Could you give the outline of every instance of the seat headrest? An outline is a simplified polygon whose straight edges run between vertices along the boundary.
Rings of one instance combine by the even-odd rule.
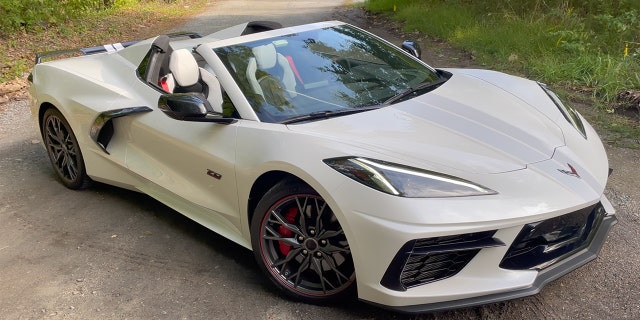
[[[263,69],[268,69],[272,68],[276,65],[277,59],[277,55],[275,47],[272,43],[267,44],[253,48],[252,50],[256,60],[258,68]]]
[[[198,82],[200,75],[198,65],[194,57],[188,49],[179,49],[172,52],[171,55],[169,67],[172,74],[176,82],[179,86],[186,87],[194,85]]]

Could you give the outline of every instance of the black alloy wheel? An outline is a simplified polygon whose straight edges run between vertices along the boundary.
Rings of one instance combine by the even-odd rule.
[[[323,198],[307,185],[297,180],[287,180],[278,184],[268,191],[258,204],[251,225],[252,244],[255,257],[260,267],[281,290],[294,299],[314,303],[322,303],[332,301],[347,295],[352,295],[355,288],[355,272],[350,248],[343,230],[335,215]]]
[[[89,186],[91,181],[86,172],[83,157],[76,138],[69,124],[62,114],[54,108],[49,108],[44,114],[42,125],[42,133],[44,144],[52,164],[58,177],[65,186],[71,189],[83,189]]]

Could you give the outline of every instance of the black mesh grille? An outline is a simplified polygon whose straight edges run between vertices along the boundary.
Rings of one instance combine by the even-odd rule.
[[[401,281],[404,286],[408,288],[447,278],[456,274],[465,267],[481,249],[474,249],[457,252],[448,252],[426,255],[411,255],[401,274]]]
[[[409,288],[444,279],[453,276],[462,270],[475,256],[483,248],[499,246],[505,244],[493,238],[496,230],[491,231],[413,240],[405,244],[393,260],[381,282],[382,285],[390,289],[403,291]]]
[[[605,215],[605,211],[600,203],[577,211],[553,218],[525,225],[501,262],[500,267],[513,270],[536,269],[542,269],[588,246]]]

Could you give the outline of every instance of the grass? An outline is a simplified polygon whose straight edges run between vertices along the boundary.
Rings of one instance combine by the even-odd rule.
[[[33,68],[35,53],[56,50],[86,47],[103,44],[148,38],[165,32],[184,22],[185,18],[201,10],[206,4],[207,0],[175,0],[168,3],[164,1],[144,1],[140,3],[130,2],[116,8],[95,12],[86,12],[77,18],[62,22],[38,24],[28,29],[16,30],[0,35],[0,67],[0,83],[23,77]]]
[[[601,0],[585,0],[580,2],[529,0],[494,1],[438,0],[369,0],[364,4],[367,10],[385,15],[403,23],[407,31],[418,31],[426,35],[444,40],[458,47],[474,53],[477,62],[489,68],[523,75],[552,85],[560,90],[575,91],[588,95],[591,105],[598,106],[598,112],[590,120],[612,132],[613,140],[628,141],[640,141],[640,133],[637,110],[618,100],[619,93],[630,90],[640,91],[640,28],[640,0],[605,1]]]

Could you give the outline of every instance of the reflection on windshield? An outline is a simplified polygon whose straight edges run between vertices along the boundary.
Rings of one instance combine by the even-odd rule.
[[[350,26],[338,26],[330,28],[315,30],[273,38],[214,49],[234,78],[262,121],[271,122],[280,122],[292,118],[314,113],[346,110],[377,105],[420,84],[438,81],[439,77],[436,73],[402,53],[396,48]]]

